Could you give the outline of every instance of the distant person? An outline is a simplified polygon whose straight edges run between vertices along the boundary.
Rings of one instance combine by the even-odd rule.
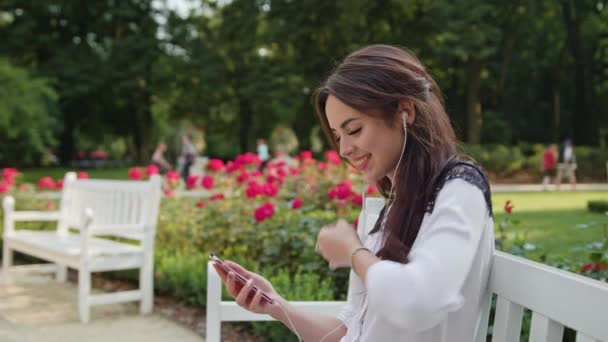
[[[262,170],[266,167],[265,166],[269,159],[269,149],[264,139],[260,138],[257,141],[257,154],[261,162],[259,169]]]
[[[186,133],[182,138],[182,156],[184,161],[182,170],[181,175],[185,183],[190,173],[190,169],[194,162],[197,154],[197,150],[192,141],[192,137]]]
[[[557,165],[557,159],[558,149],[556,144],[552,144],[543,152],[543,183],[542,181],[543,190],[546,190],[548,185],[551,183],[551,178],[556,175]]]
[[[573,190],[575,189],[576,185],[576,176],[575,172],[577,168],[576,159],[573,149],[572,139],[566,139],[564,143],[563,149],[561,155],[560,162],[558,166],[558,172],[557,174],[556,185],[558,189],[564,176],[568,178]]]
[[[161,142],[157,146],[151,157],[151,164],[156,166],[158,167],[161,174],[165,174],[168,171],[172,169],[172,165],[164,158],[164,152],[165,154],[167,148],[166,144]]]

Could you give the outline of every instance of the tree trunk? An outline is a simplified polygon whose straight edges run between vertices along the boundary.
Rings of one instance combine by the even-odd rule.
[[[567,41],[573,60],[575,68],[574,87],[575,98],[574,107],[574,116],[571,121],[574,128],[574,137],[575,143],[582,144],[593,144],[597,142],[596,135],[590,133],[595,131],[594,127],[595,125],[593,118],[589,115],[588,108],[588,90],[587,79],[585,71],[585,61],[584,54],[581,43],[580,29],[581,23],[581,13],[577,10],[575,1],[574,6],[570,0],[563,0],[562,5],[564,18],[567,34]]]
[[[553,116],[551,122],[551,132],[550,137],[552,142],[559,143],[560,137],[561,111],[561,82],[563,75],[563,67],[565,63],[566,51],[566,43],[560,50],[560,53],[556,64],[553,70],[552,95],[552,102],[553,108],[552,112]]]
[[[467,107],[467,142],[471,144],[479,144],[480,140],[482,124],[482,112],[479,94],[481,80],[482,62],[476,59],[469,59],[466,64],[467,100],[466,109]]]
[[[61,133],[60,140],[58,155],[61,165],[68,165],[72,158],[75,147],[74,130],[75,132],[75,121],[72,116],[70,110],[66,108],[64,112],[63,129]]]
[[[239,141],[240,145],[241,153],[248,151],[248,146],[250,129],[252,125],[252,114],[251,105],[248,99],[239,94],[239,115],[240,119],[239,136]]]

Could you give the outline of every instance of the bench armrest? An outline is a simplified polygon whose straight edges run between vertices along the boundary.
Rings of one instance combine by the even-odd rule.
[[[12,196],[7,196],[3,198],[4,222],[4,232],[5,234],[14,232],[14,222],[33,221],[58,221],[60,217],[60,211],[14,211],[14,207],[15,201]]]
[[[55,221],[59,220],[60,215],[60,211],[15,211],[11,213],[11,218],[14,222],[21,221]]]

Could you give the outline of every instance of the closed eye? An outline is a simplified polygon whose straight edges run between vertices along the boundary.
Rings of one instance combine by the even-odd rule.
[[[359,133],[362,129],[363,128],[357,128],[357,129],[347,132],[347,134],[353,136]],[[340,142],[340,136],[339,136],[336,134],[335,133],[334,138],[335,142],[338,143]]]
[[[355,135],[360,132],[362,128],[359,128],[352,131],[346,133],[349,135]]]

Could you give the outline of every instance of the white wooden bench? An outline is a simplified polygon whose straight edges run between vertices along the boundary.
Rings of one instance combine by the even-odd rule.
[[[492,296],[497,295],[497,302],[493,327],[492,342],[519,342],[524,308],[529,309],[533,312],[530,335],[530,342],[561,342],[565,326],[577,331],[576,342],[589,342],[608,341],[608,284],[525,259],[500,252],[495,252],[488,290],[483,307],[483,319],[479,326],[476,342],[486,342]],[[268,321],[273,320],[270,316],[252,313],[238,306],[234,301],[221,301],[222,282],[209,261],[208,266],[206,342],[220,342],[221,322],[242,321]],[[363,230],[366,234],[372,227],[383,204],[383,199],[367,198],[365,208],[358,220],[365,225]],[[336,316],[344,303],[340,302],[291,302],[296,306],[315,312]],[[474,342],[472,341],[453,341],[457,342]]]
[[[142,314],[151,313],[153,306],[153,256],[156,225],[161,195],[161,181],[159,176],[154,176],[148,181],[128,181],[76,179],[75,173],[68,173],[65,178],[58,211],[14,211],[14,198],[8,196],[3,199],[4,219],[2,273],[2,280],[6,283],[11,281],[11,273],[21,266],[12,266],[14,250],[52,262],[41,267],[55,273],[58,281],[65,282],[67,278],[67,267],[78,270],[78,300],[80,320],[84,323],[89,321],[90,313],[90,306],[130,301],[140,301],[140,310]],[[103,294],[91,294],[91,273],[140,268],[139,279],[139,289]],[[57,221],[56,231],[38,231],[15,229],[15,221]],[[123,242],[124,238],[140,244]],[[121,238],[111,240],[104,237]]]

